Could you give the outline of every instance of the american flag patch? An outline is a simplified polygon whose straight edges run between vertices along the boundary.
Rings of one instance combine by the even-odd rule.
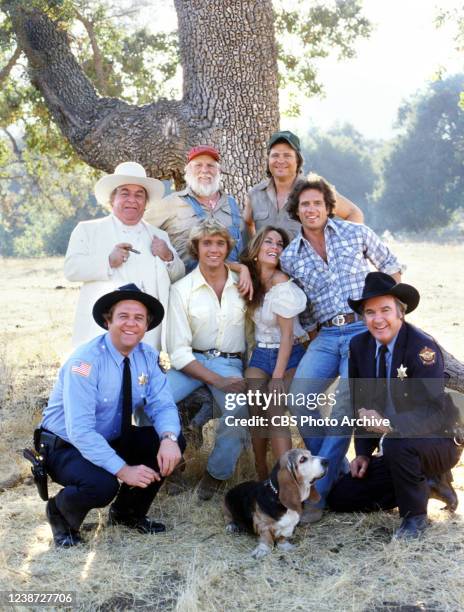
[[[81,376],[88,377],[90,373],[92,366],[91,364],[84,362],[82,362],[78,365],[73,365],[71,369],[72,372],[81,375]]]

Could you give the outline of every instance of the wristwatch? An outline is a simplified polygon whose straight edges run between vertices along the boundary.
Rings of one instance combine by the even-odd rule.
[[[161,437],[161,441],[168,439],[172,441],[177,443],[178,441],[178,437],[173,433],[168,432],[170,433],[164,433]]]

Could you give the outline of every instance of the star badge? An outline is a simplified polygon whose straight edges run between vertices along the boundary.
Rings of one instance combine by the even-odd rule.
[[[397,377],[401,380],[403,380],[408,377],[407,372],[407,367],[401,364],[399,368],[397,368]]]
[[[138,381],[139,385],[146,385],[148,381],[148,377],[146,374],[142,373],[139,377],[138,375]]]

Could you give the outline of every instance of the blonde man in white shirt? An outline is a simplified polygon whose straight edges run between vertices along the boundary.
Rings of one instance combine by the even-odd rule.
[[[210,499],[222,481],[231,477],[247,436],[246,428],[226,424],[226,416],[242,416],[240,407],[226,409],[226,394],[246,391],[243,376],[242,356],[245,350],[245,303],[237,288],[238,275],[232,272],[224,263],[235,243],[226,228],[216,220],[206,219],[191,230],[189,247],[191,255],[199,261],[198,267],[171,287],[167,339],[172,368],[168,373],[168,381],[176,403],[204,384],[210,389],[221,411],[216,436],[215,445],[208,461],[207,468],[198,488],[198,497],[203,500]]]
[[[100,204],[111,206],[111,214],[102,218],[79,223],[71,235],[65,259],[64,272],[68,280],[82,282],[76,313],[73,334],[73,346],[75,347],[92,339],[101,333],[92,316],[92,307],[98,298],[118,287],[132,283],[159,300],[167,310],[170,284],[184,275],[184,266],[170,242],[167,233],[147,223],[142,219],[146,206],[160,199],[165,189],[161,181],[146,176],[145,168],[135,162],[125,162],[118,165],[113,174],[105,175],[95,185],[95,197]],[[166,329],[164,323],[144,336],[144,341],[158,350],[166,350]]]

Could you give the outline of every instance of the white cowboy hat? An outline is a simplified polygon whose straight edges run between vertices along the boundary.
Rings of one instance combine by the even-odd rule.
[[[119,164],[115,169],[113,174],[106,175],[99,179],[95,186],[94,191],[97,201],[104,206],[108,205],[110,196],[114,189],[121,185],[130,184],[140,185],[144,187],[148,194],[148,198],[147,205],[152,204],[163,197],[164,193],[164,185],[160,180],[148,177],[143,166],[136,162],[129,161]]]

